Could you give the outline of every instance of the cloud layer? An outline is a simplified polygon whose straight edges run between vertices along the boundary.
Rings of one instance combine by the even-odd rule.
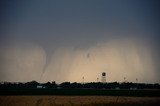
[[[78,82],[82,82],[82,77],[84,77],[86,82],[94,82],[97,78],[101,79],[101,73],[106,71],[107,75],[107,81],[123,81],[123,78],[126,77],[127,81],[135,82],[137,77],[139,80],[139,82],[159,82],[159,77],[158,79],[157,71],[155,68],[151,50],[147,42],[133,39],[115,39],[108,42],[101,42],[87,48],[82,48],[76,49],[73,47],[62,47],[54,50],[54,52],[51,57],[49,62],[46,61],[47,54],[45,50],[41,47],[34,44],[14,45],[3,48],[0,52],[2,61],[1,62],[1,76],[0,81],[29,81],[34,80],[42,82],[51,81],[61,82],[65,81]],[[41,79],[39,78],[44,70],[44,72]]]

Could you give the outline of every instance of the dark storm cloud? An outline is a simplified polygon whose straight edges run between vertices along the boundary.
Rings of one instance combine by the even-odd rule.
[[[3,46],[21,45],[30,43],[34,45],[37,45],[43,48],[42,53],[43,49],[46,53],[46,65],[44,69],[45,70],[50,62],[53,54],[62,47],[67,48],[73,48],[74,51],[83,49],[87,50],[87,49],[100,43],[104,43],[109,42],[116,39],[140,39],[143,41],[147,42],[152,52],[152,56],[154,65],[156,69],[158,75],[160,75],[159,59],[160,49],[159,45],[160,33],[160,13],[159,15],[160,6],[159,8],[160,2],[157,0],[121,0],[117,1],[109,0],[81,0],[77,1],[73,0],[48,0],[44,1],[40,0],[29,0],[25,1],[17,0],[1,0],[0,7],[0,24],[0,43],[2,48],[6,48]],[[4,54],[0,56],[3,57]],[[31,49],[27,49],[30,51]],[[3,49],[0,50],[3,51]],[[39,49],[36,50],[39,51]]]

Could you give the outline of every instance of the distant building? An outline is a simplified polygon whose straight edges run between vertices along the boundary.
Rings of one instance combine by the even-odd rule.
[[[118,90],[121,88],[117,87],[114,89]]]
[[[41,85],[37,85],[37,89],[42,89],[47,88],[45,86]]]
[[[137,90],[137,88],[135,87],[131,87],[130,90]]]

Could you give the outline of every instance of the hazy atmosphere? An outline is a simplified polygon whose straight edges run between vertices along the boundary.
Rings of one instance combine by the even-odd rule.
[[[106,71],[107,77],[105,81],[110,82],[116,81],[120,82],[124,81],[124,76],[128,82],[136,82],[137,77],[138,82],[153,83],[160,83],[160,15],[160,2],[157,0],[1,0],[0,3],[0,82],[6,81],[17,82],[23,82],[35,80],[39,82],[55,81],[59,83],[64,81],[77,82],[82,82],[82,76],[85,82],[96,82],[98,77],[101,82],[101,73]]]

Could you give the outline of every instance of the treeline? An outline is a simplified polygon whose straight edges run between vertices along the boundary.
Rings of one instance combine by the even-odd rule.
[[[139,83],[126,82],[122,83],[115,82],[107,83],[108,82],[104,83],[98,82],[82,83],[78,83],[76,82],[72,83],[68,82],[64,82],[60,84],[56,84],[55,82],[39,83],[35,81],[30,81],[32,82],[20,83],[16,83],[8,82],[0,83],[0,89],[22,89],[20,88],[25,89],[35,89],[33,88],[42,89],[73,89],[71,88],[80,89],[118,89],[116,90],[121,89],[134,89],[132,90],[137,89],[160,89],[160,85],[157,83],[153,84]]]

